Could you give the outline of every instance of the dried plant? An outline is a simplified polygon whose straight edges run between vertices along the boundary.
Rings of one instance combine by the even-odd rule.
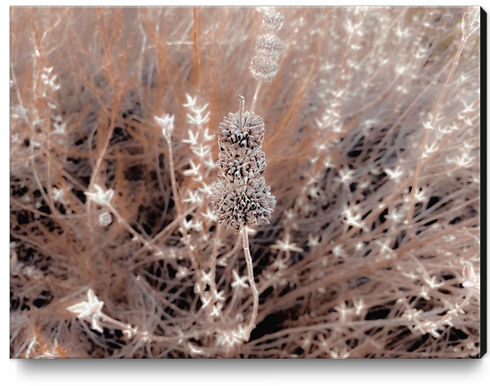
[[[265,154],[261,149],[264,136],[264,126],[262,117],[256,115],[252,112],[244,112],[245,99],[239,95],[240,105],[239,112],[229,115],[219,127],[218,139],[220,150],[218,162],[218,177],[221,179],[217,182],[212,201],[217,213],[218,224],[235,229],[235,233],[242,232],[244,250],[248,273],[248,278],[254,297],[252,317],[247,330],[247,340],[255,325],[258,307],[258,292],[255,285],[253,271],[253,264],[249,249],[248,234],[249,229],[264,224],[270,224],[269,219],[276,203],[275,197],[270,194],[270,187],[265,184],[265,180],[262,176],[266,169]]]
[[[201,357],[282,358],[395,358],[476,357],[484,353],[480,340],[480,14],[477,7],[199,8],[12,8],[11,13],[10,99],[10,352],[12,358],[197,358]],[[236,95],[243,95],[251,105],[233,114]]]
[[[216,211],[219,223],[229,228],[233,228],[236,233],[247,227],[251,228],[269,223],[276,202],[275,197],[270,194],[270,187],[265,184],[265,180],[262,176],[266,168],[265,153],[261,150],[264,137],[264,126],[262,118],[251,112],[243,112],[245,100],[241,96],[240,111],[234,114],[230,114],[220,125],[218,138],[220,150],[218,158],[218,181],[212,201]]]

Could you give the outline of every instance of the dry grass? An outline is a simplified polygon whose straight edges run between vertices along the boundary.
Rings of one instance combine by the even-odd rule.
[[[261,12],[254,8],[11,8],[10,239],[11,357],[111,357],[138,358],[241,357],[266,358],[307,357],[477,357],[480,351],[480,47],[478,8],[280,8],[286,23],[276,34],[287,44],[273,82],[261,84],[255,111],[265,119],[266,180],[278,202],[270,225],[257,228],[249,237],[259,298],[257,325],[250,336],[242,333],[252,314],[252,291],[234,283],[247,272],[240,238],[216,224],[210,199],[216,177],[217,127],[227,113],[237,111],[237,95],[245,96],[248,110],[258,87],[248,69],[261,28]],[[103,304],[101,311],[78,317],[67,308],[86,301],[89,288]],[[174,115],[174,130],[169,145],[154,117]],[[102,205],[90,198],[98,189],[115,194],[110,202]]]

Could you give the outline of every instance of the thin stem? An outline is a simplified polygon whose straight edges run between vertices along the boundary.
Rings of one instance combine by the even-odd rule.
[[[98,319],[109,327],[115,327],[127,334],[127,337],[130,338],[134,335],[145,342],[159,343],[162,342],[179,341],[185,339],[195,338],[195,333],[189,334],[184,334],[177,336],[158,336],[154,335],[147,331],[143,330],[139,330],[131,325],[119,321],[101,312]],[[204,335],[206,330],[205,331],[198,333]]]
[[[100,168],[109,144],[114,128],[114,124],[116,116],[113,112],[110,122],[111,122],[108,133],[95,166],[93,169],[90,181],[89,183],[88,192],[94,192],[94,187],[97,177]],[[91,206],[92,200],[87,200],[87,209],[88,219],[90,234],[90,245],[93,246],[94,238],[94,227],[90,224],[91,220]],[[89,146],[89,150],[92,145],[90,141]]]
[[[245,102],[245,98],[243,96],[239,95],[238,97],[239,101],[239,128],[241,128],[243,124],[243,120],[242,120],[244,109]]]
[[[210,265],[211,265],[211,280],[212,286],[215,286],[215,282],[216,264],[218,248],[217,246],[218,244],[221,232],[221,228],[218,224],[216,235],[214,241],[213,248]]]
[[[193,7],[193,27],[194,49],[194,62],[195,82],[195,86],[197,97],[197,102],[200,106],[200,71],[199,73],[200,65],[199,49],[198,36],[198,20],[197,11],[196,7]]]
[[[256,90],[253,99],[250,112],[253,112],[255,108],[258,97],[260,90],[262,82],[262,80],[260,80],[257,85],[256,88]]]
[[[171,141],[167,139],[168,148],[169,154],[169,168],[171,176],[171,183],[174,199],[175,205],[177,212],[178,217],[182,216],[181,215],[181,206],[177,190],[174,166],[173,156],[172,145]]]
[[[243,246],[248,272],[248,278],[250,286],[252,290],[253,296],[253,310],[251,319],[249,323],[248,330],[249,335],[255,327],[255,322],[257,317],[258,311],[258,292],[256,288],[254,279],[253,270],[253,266],[249,248],[247,228],[246,227],[241,230],[243,241]]]
[[[226,266],[227,265],[226,260],[237,252],[239,248],[239,239],[237,238],[236,242],[233,248],[228,252],[217,260],[217,264],[220,265]],[[224,264],[226,265],[223,265]]]
[[[161,239],[163,236],[168,234],[173,231],[174,227],[181,223],[182,226],[182,219],[184,218],[198,208],[198,204],[196,204],[190,208],[186,211],[179,217],[178,217],[168,225],[158,234],[150,240],[139,250],[135,252],[132,258],[129,262],[133,262],[134,263],[141,253],[142,253],[147,249],[153,244],[160,240],[161,244],[162,244],[166,241]],[[144,263],[145,262],[141,262],[131,267],[131,270]]]
[[[156,150],[155,161],[157,174],[157,178],[160,189],[161,190],[164,197],[165,197],[166,193],[164,186],[163,180],[161,174],[161,170],[159,165],[159,161],[160,149],[157,143]]]
[[[202,282],[201,275],[199,271],[199,267],[197,262],[192,248],[187,240],[187,230],[183,223],[184,219],[182,215],[182,210],[180,201],[178,196],[174,168],[174,164],[172,146],[170,135],[165,138],[168,144],[169,156],[169,160],[171,176],[171,182],[177,214],[181,224],[181,231],[183,238],[185,242],[186,248],[189,254],[191,265],[194,271],[198,282]]]
[[[413,179],[408,211],[407,216],[410,225],[409,232],[413,234],[412,224],[413,226],[414,202],[415,202],[414,197],[417,190],[417,185],[422,167],[422,160],[423,156],[430,132],[429,130],[426,130],[422,143],[420,147],[419,155]],[[455,71],[466,40],[464,37],[466,31],[463,31],[463,37],[452,64],[450,72],[444,85],[431,120],[430,127],[434,125],[440,110],[448,87],[451,81]]]

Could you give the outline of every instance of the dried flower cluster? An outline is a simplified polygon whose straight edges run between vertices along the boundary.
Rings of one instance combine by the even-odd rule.
[[[263,175],[267,166],[262,146],[265,131],[262,117],[258,116],[253,112],[241,112],[230,113],[219,126],[218,142],[220,149],[218,161],[218,175],[220,179],[216,185],[215,192],[212,198],[219,222],[227,228],[233,228],[237,234],[244,227],[254,227],[269,223],[276,202],[275,197],[270,194],[270,187],[266,185]]]
[[[226,8],[216,7],[108,8],[10,8],[10,356],[14,358],[476,358],[484,352],[480,334],[481,270],[480,79],[480,10],[476,7],[326,7]],[[243,95],[251,106],[229,115],[235,96]]]
[[[284,20],[284,16],[273,8],[275,7],[267,7],[264,11],[262,26],[267,32],[258,36],[255,47],[257,55],[253,57],[249,68],[251,73],[254,78],[261,81],[270,82],[277,73],[279,66],[277,62],[277,56],[285,49],[284,42],[277,37],[274,33],[282,28]]]

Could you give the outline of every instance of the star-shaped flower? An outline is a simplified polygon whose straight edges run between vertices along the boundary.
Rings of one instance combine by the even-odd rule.
[[[60,189],[54,188],[52,189],[53,197],[54,201],[60,201],[62,200],[64,195],[64,191]]]
[[[93,290],[89,289],[87,293],[88,298],[88,302],[84,301],[67,308],[68,311],[78,314],[77,317],[80,319],[85,319],[90,321],[93,329],[101,333],[104,332],[103,331],[98,322],[101,315],[101,310],[104,303],[99,301],[95,295]]]
[[[99,185],[95,185],[95,187],[96,193],[86,192],[85,193],[86,196],[91,200],[100,205],[105,205],[109,204],[114,195],[114,191],[111,189],[106,190],[108,191],[104,191]]]
[[[319,245],[320,235],[314,236],[310,233],[308,236],[308,246],[313,247],[317,246]]]
[[[235,280],[231,285],[233,288],[238,286],[239,287],[248,288],[248,286],[245,282],[245,279],[246,281],[247,277],[239,277],[239,276],[236,270],[232,270],[233,275]]]
[[[300,253],[304,250],[300,248],[294,243],[290,243],[290,235],[288,234],[287,233],[284,241],[278,240],[277,239],[276,244],[275,244],[270,247],[273,249],[278,249],[284,251],[288,251],[288,250]]]
[[[195,103],[196,103],[197,97],[192,98],[192,97],[189,96],[191,95],[186,94],[187,99],[187,103],[182,106],[189,107],[193,107]]]
[[[174,129],[174,115],[165,114],[161,117],[154,116],[155,120],[162,129],[162,133],[166,140],[169,141],[172,133]]]

